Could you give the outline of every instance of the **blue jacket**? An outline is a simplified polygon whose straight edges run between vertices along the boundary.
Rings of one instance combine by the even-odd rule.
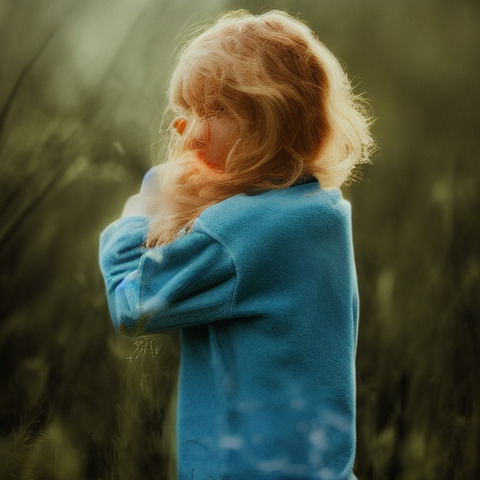
[[[325,191],[314,182],[279,190],[272,190],[254,195],[237,195],[206,209],[195,222],[191,231],[168,245],[152,249],[143,248],[149,220],[143,217],[126,217],[109,226],[101,236],[100,258],[113,323],[123,334],[140,335],[180,328],[182,341],[178,409],[178,471],[180,480],[353,479],[352,467],[355,449],[355,354],[357,334],[358,295],[351,235],[350,205],[337,190]]]

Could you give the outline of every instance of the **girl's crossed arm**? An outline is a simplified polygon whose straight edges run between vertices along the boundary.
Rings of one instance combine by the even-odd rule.
[[[196,224],[188,234],[165,246],[147,249],[143,246],[148,228],[149,219],[141,216],[129,216],[119,220],[110,226],[102,233],[100,245],[100,262],[106,285],[109,308],[114,325],[122,332],[131,335],[137,335],[221,320],[229,318],[236,283],[236,272],[233,260],[228,249]]]

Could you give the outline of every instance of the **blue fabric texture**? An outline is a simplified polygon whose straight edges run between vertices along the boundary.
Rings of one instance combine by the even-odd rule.
[[[129,335],[153,334],[172,329],[181,329],[181,358],[178,409],[178,479],[183,480],[226,479],[236,480],[299,479],[351,480],[355,449],[355,356],[357,336],[358,298],[351,232],[350,205],[337,190],[323,190],[316,182],[250,195],[237,195],[206,209],[195,222],[190,232],[166,246],[150,249],[142,248],[148,228],[148,218],[126,217],[109,226],[101,235],[100,258],[112,320],[117,329]]]

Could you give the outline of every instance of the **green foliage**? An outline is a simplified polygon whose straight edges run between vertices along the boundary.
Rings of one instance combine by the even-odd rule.
[[[376,120],[374,131],[380,147],[373,164],[364,171],[364,180],[344,192],[353,202],[355,243],[361,296],[361,324],[358,352],[358,450],[356,470],[359,479],[480,479],[479,343],[480,223],[478,219],[479,131],[477,91],[480,9],[476,1],[348,0],[245,2],[212,0],[202,5],[153,1],[0,1],[0,34],[2,74],[0,85],[0,357],[1,373],[0,422],[0,478],[117,479],[174,478],[174,413],[178,339],[167,335],[140,341],[117,336],[111,327],[97,263],[98,235],[119,214],[124,200],[138,188],[142,175],[162,148],[157,143],[167,76],[183,25],[209,19],[223,9],[244,7],[254,11],[274,7],[299,13],[343,62],[360,90],[366,90]]]

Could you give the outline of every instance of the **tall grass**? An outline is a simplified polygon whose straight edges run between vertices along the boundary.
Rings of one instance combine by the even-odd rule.
[[[143,173],[151,164],[172,54],[183,26],[229,8],[247,7],[255,11],[265,6],[259,2],[212,1],[198,7],[185,2],[28,0],[0,3],[0,250],[0,478],[117,479],[173,478],[175,433],[173,426],[178,345],[176,336],[160,336],[141,341],[118,337],[111,328],[97,261],[98,234],[119,213],[124,199],[137,189]],[[353,202],[355,243],[361,294],[361,325],[358,352],[358,451],[356,471],[360,479],[480,479],[479,336],[480,223],[478,219],[479,131],[477,91],[480,9],[475,1],[374,2],[292,0],[268,4],[299,12],[332,50],[348,65],[350,75],[368,94],[376,119],[375,132],[380,148],[373,165],[364,171],[364,181],[344,192]]]

